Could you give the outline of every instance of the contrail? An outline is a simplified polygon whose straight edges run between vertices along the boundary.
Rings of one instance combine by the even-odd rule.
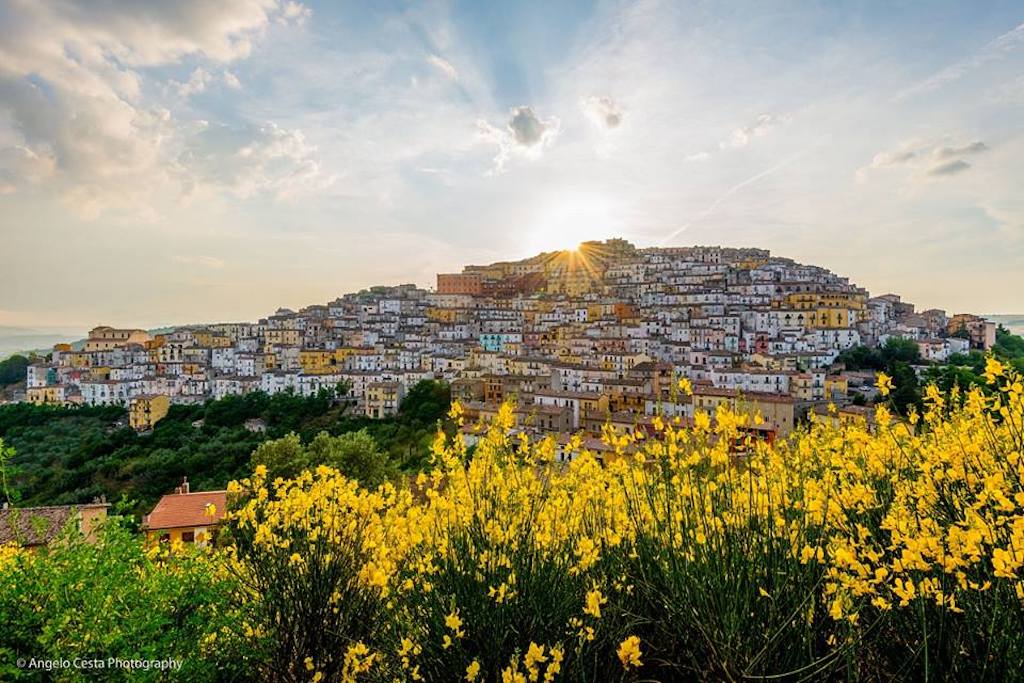
[[[802,151],[787,158],[775,165],[760,172],[755,175],[740,182],[730,188],[703,211],[685,224],[672,232],[662,239],[659,246],[663,246],[695,223],[701,221],[709,215],[724,201],[739,190],[781,169],[794,161],[806,152]]]
[[[896,94],[894,100],[898,102],[913,96],[928,92],[961,78],[971,71],[979,68],[990,62],[1000,59],[1018,48],[1024,45],[1024,22],[1014,28],[996,37],[975,53],[938,71],[930,77]]]

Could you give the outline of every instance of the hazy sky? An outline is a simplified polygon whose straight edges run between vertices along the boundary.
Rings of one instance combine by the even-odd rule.
[[[298,307],[376,283],[432,283],[434,273],[615,235],[642,245],[718,244],[756,246],[835,270],[876,293],[895,291],[921,306],[980,312],[1024,312],[1024,6],[1019,2],[643,2],[631,3],[513,2],[279,2],[275,0],[103,0],[0,0],[0,325],[83,327],[98,323],[142,325],[259,318],[280,306]]]

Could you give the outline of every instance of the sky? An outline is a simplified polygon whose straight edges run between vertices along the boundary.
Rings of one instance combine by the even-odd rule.
[[[297,308],[376,284],[433,284],[434,274],[620,235],[640,246],[708,245],[753,246],[831,269],[876,294],[896,292],[920,307],[983,313],[1024,313],[1024,5],[1011,2],[468,2],[296,2],[292,0],[167,0],[153,4],[120,0],[0,0],[0,326],[83,329],[99,324],[146,326],[257,319],[283,307]]]

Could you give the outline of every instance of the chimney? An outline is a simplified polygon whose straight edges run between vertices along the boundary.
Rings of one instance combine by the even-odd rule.
[[[190,494],[190,489],[187,477],[183,477],[181,488],[181,493],[186,494]]]

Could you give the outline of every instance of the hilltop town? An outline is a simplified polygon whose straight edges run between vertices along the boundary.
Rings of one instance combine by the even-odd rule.
[[[767,437],[786,436],[807,412],[834,404],[841,413],[857,414],[854,398],[872,397],[874,374],[847,371],[835,362],[842,351],[861,345],[875,347],[895,336],[915,341],[924,360],[941,362],[952,354],[994,345],[996,324],[978,316],[916,309],[895,294],[875,296],[829,270],[776,256],[763,249],[710,247],[637,248],[625,240],[611,239],[517,261],[465,267],[461,273],[439,273],[434,291],[411,285],[375,287],[295,311],[284,309],[254,323],[226,323],[181,327],[155,335],[140,329],[94,328],[81,348],[59,343],[45,360],[28,366],[25,400],[38,404],[125,405],[132,427],[145,432],[167,413],[170,405],[262,391],[271,394],[289,391],[308,396],[326,390],[345,395],[368,418],[393,416],[410,387],[425,379],[446,380],[470,421],[494,415],[502,402],[513,397],[518,428],[564,435],[583,431],[597,436],[605,424],[630,427],[659,415],[692,419],[695,408],[712,410],[721,403],[762,415]],[[679,378],[689,379],[693,395],[677,391]]]

